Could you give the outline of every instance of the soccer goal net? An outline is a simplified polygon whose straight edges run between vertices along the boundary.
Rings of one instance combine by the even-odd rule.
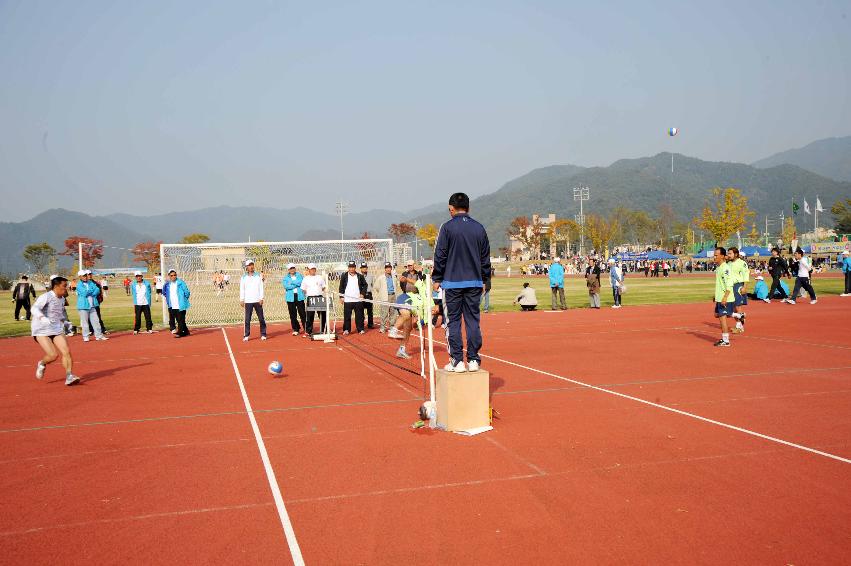
[[[256,270],[264,277],[264,315],[268,322],[284,321],[289,319],[283,280],[289,263],[294,263],[298,271],[306,275],[307,264],[316,264],[317,274],[326,278],[328,298],[336,297],[339,277],[346,270],[348,261],[366,262],[372,275],[382,274],[385,262],[394,263],[393,242],[389,239],[366,239],[360,240],[183,244],[161,244],[161,273],[167,282],[167,272],[173,268],[189,287],[191,305],[187,312],[187,325],[192,326],[211,326],[243,323],[244,312],[239,299],[239,287],[246,259],[254,260]],[[163,307],[164,322],[167,322],[167,313]],[[328,305],[337,305],[335,300]]]

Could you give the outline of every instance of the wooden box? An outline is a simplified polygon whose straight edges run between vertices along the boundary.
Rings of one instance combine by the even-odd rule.
[[[435,376],[436,384],[436,409],[438,426],[448,431],[468,430],[475,428],[489,426],[489,372],[482,370],[471,372],[457,373],[438,369]]]

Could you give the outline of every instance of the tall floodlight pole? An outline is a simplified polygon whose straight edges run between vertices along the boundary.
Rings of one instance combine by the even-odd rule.
[[[345,245],[343,240],[345,240],[343,219],[344,215],[348,210],[348,204],[342,201],[335,202],[336,211],[339,216],[340,221],[341,239],[341,262],[347,261],[344,256],[345,252]]]
[[[419,226],[417,222],[413,222],[414,232],[414,236],[415,250],[414,254],[416,261],[419,261],[418,246],[418,240],[419,240],[417,232],[418,232]]]
[[[580,186],[578,187],[574,187],[574,201],[579,201],[580,205],[580,213],[575,216],[576,221],[580,226],[580,246],[579,253],[580,257],[583,256],[584,242],[584,226],[585,222],[584,207],[584,202],[590,200],[590,189],[586,186]]]

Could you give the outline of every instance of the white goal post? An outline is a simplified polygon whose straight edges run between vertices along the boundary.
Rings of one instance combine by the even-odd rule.
[[[336,297],[337,290],[335,286],[348,261],[366,262],[372,275],[382,274],[385,262],[394,263],[394,247],[391,239],[349,240],[180,244],[160,244],[160,272],[167,283],[167,272],[173,268],[190,289],[190,307],[187,312],[187,325],[191,327],[229,325],[244,322],[244,311],[239,302],[239,284],[244,271],[244,262],[249,259],[255,261],[255,270],[264,276],[265,287],[264,314],[268,323],[289,320],[289,316],[282,281],[289,263],[295,263],[299,272],[304,273],[309,262],[317,265],[317,274],[327,277],[329,298]],[[168,315],[163,296],[163,322],[167,325]],[[336,306],[337,300],[328,303]]]

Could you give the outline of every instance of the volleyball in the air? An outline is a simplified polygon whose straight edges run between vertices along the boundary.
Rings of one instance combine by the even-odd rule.
[[[678,131],[678,128],[674,127],[673,127],[668,130],[668,135],[672,137],[677,135]]]
[[[270,363],[268,367],[268,370],[270,374],[278,376],[282,374],[283,368],[282,363],[276,360]]]

